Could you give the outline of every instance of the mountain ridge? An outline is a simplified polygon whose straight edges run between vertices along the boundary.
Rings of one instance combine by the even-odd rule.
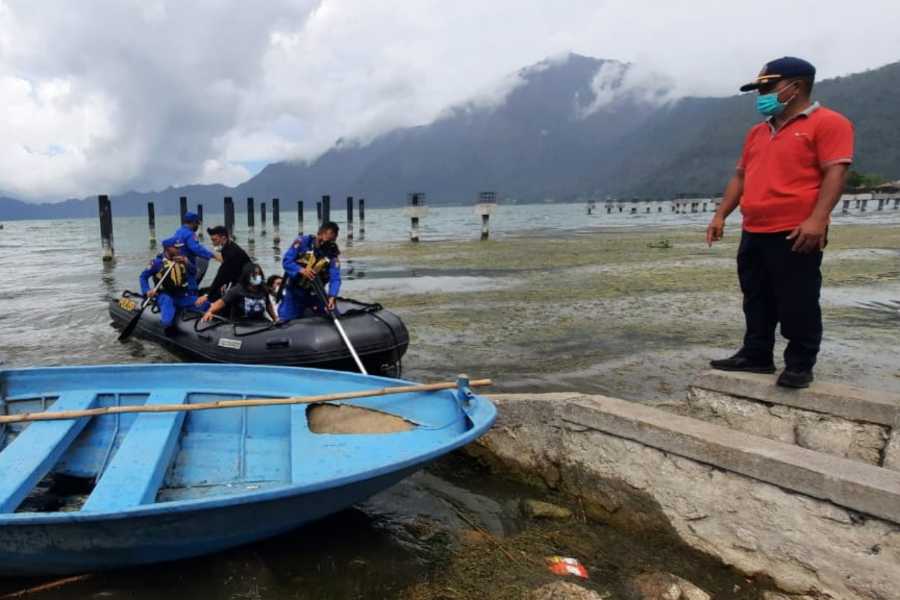
[[[520,70],[502,102],[486,103],[475,100],[448,108],[433,123],[389,130],[363,146],[340,141],[313,161],[270,163],[252,178],[232,188],[219,184],[172,187],[160,192],[130,192],[112,196],[116,216],[145,215],[147,201],[155,201],[157,214],[177,213],[179,196],[188,196],[191,206],[202,202],[209,212],[220,212],[223,196],[232,196],[239,211],[244,208],[244,197],[253,196],[257,203],[279,197],[286,212],[301,198],[308,206],[329,193],[334,206],[342,206],[345,196],[365,197],[369,207],[402,206],[409,191],[426,192],[432,204],[462,204],[474,202],[478,192],[493,189],[500,197],[522,202],[565,201],[614,197],[670,197],[680,194],[719,194],[730,176],[747,129],[759,119],[747,97],[685,97],[668,101],[664,78],[653,88],[626,85],[632,64],[571,54],[562,59],[546,60]],[[860,73],[817,82],[813,97],[849,116],[857,132],[856,169],[900,179],[900,141],[890,134],[900,123],[900,62]],[[0,197],[0,219],[96,216],[96,196],[54,204],[30,204]]]

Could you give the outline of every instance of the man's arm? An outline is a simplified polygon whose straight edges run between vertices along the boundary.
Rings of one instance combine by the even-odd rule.
[[[221,255],[217,253],[214,253],[198,242],[194,235],[190,235],[185,238],[185,244],[190,251],[196,255],[209,259],[214,259],[221,262]]]
[[[706,240],[709,246],[714,242],[718,241],[723,237],[725,221],[730,214],[735,210],[739,204],[743,193],[744,181],[744,176],[743,171],[739,169],[731,179],[726,188],[723,198],[706,231]]]
[[[816,204],[810,216],[791,232],[786,239],[795,240],[791,250],[802,253],[808,253],[824,249],[826,238],[826,233],[832,211],[840,199],[844,189],[849,169],[849,163],[837,163],[824,168],[823,179]]]
[[[296,276],[300,270],[300,265],[296,262],[300,252],[302,252],[304,244],[302,239],[298,238],[290,247],[285,254],[282,261],[282,265],[286,273],[291,277]]]
[[[149,280],[153,275],[159,271],[161,263],[158,260],[154,259],[150,264],[140,275],[140,285],[142,294],[145,295],[150,291],[152,286],[150,285]]]
[[[330,298],[336,298],[339,294],[341,286],[341,276],[340,263],[339,259],[336,257],[331,260],[329,264],[329,287],[328,294]]]

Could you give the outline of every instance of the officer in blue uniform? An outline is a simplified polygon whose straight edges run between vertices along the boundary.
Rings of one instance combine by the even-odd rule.
[[[326,310],[331,311],[335,310],[335,300],[339,293],[341,285],[339,250],[335,242],[339,232],[338,224],[329,221],[322,224],[317,234],[297,237],[285,255],[282,261],[286,276],[284,286],[284,295],[278,310],[279,320],[286,321],[302,317],[306,309],[320,314]],[[327,283],[327,304],[323,305],[322,301],[313,291],[308,282],[317,277],[323,284]]]
[[[157,298],[157,303],[160,309],[161,323],[165,329],[165,334],[170,337],[178,331],[174,324],[178,309],[195,309],[204,312],[208,307],[208,302],[195,308],[197,296],[196,268],[182,252],[183,244],[174,237],[162,241],[163,252],[153,259],[148,266],[140,275],[140,283],[142,292],[145,296]],[[162,280],[158,290],[152,289]]]
[[[198,257],[206,260],[213,259],[222,262],[221,254],[210,250],[200,243],[197,234],[200,224],[200,218],[196,213],[187,211],[182,218],[182,225],[174,234],[171,238],[182,244],[181,252],[196,270],[195,274],[198,284],[206,270],[198,264]]]

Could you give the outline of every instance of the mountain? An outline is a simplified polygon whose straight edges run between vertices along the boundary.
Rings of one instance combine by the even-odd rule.
[[[664,78],[648,87],[630,84],[632,65],[571,54],[562,60],[544,61],[517,73],[518,83],[501,102],[475,101],[451,108],[431,124],[393,130],[364,145],[341,140],[313,162],[276,162],[234,189],[219,185],[186,186],[155,193],[131,192],[113,197],[115,215],[144,215],[147,200],[155,200],[158,214],[177,212],[178,196],[188,195],[191,206],[202,203],[219,213],[223,196],[231,195],[241,211],[247,195],[263,201],[280,196],[285,212],[300,198],[309,205],[328,193],[335,209],[341,209],[346,195],[364,196],[370,206],[396,206],[404,203],[408,192],[425,192],[430,203],[462,204],[473,202],[479,191],[494,190],[501,197],[521,202],[558,201],[611,196],[664,198],[684,193],[712,195],[721,192],[734,167],[746,131],[758,118],[748,97],[736,96],[718,98],[690,97],[667,101]],[[874,70],[816,83],[814,97],[853,119],[857,135],[856,170],[900,179],[900,139],[894,134],[900,125],[900,62]],[[96,197],[50,205],[31,205],[0,198],[0,219],[96,215]]]

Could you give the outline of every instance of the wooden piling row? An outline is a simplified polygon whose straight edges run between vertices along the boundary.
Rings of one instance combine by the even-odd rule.
[[[363,241],[365,234],[365,202],[364,198],[360,198],[358,201],[359,223],[360,227],[359,232],[359,239]]]
[[[224,219],[225,221],[224,226],[227,230],[230,238],[234,240],[234,233],[235,211],[232,197],[224,197]]]
[[[273,241],[276,242],[280,241],[280,202],[279,198],[272,198],[272,213],[273,235]]]
[[[297,208],[298,230],[298,235],[302,236],[304,232],[304,202],[301,200],[297,202]]]
[[[320,224],[331,221],[330,214],[330,207],[331,209],[330,200],[330,195],[322,195],[322,212],[321,217]]]
[[[266,203],[261,201],[260,206],[260,216],[261,230],[260,235],[265,237],[266,233]]]
[[[155,216],[155,209],[154,202],[151,201],[147,203],[148,218],[149,238],[149,242],[151,247],[155,247],[157,243],[156,231]]]
[[[187,197],[182,195],[179,199],[179,223],[183,222],[183,218],[187,211]]]
[[[353,215],[353,197],[349,196],[346,200],[347,220],[347,231],[346,238],[348,243],[353,241],[354,234]]]

